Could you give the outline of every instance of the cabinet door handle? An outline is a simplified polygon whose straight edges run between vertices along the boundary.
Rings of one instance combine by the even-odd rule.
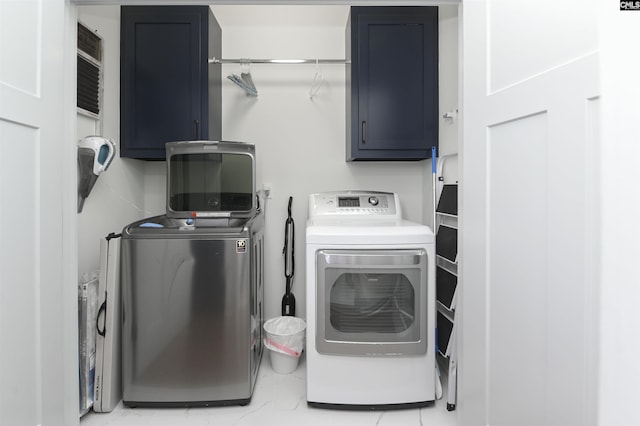
[[[199,121],[197,120],[193,120],[194,128],[194,135],[193,140],[198,140],[199,138]]]
[[[366,121],[362,121],[361,129],[362,135],[362,144],[366,144]]]

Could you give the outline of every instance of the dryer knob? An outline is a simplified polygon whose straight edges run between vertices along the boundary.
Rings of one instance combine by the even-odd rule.
[[[378,198],[374,196],[372,196],[368,198],[368,202],[373,206],[377,206],[379,202]]]

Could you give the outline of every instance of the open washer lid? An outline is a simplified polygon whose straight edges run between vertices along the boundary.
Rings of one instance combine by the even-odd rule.
[[[177,218],[252,217],[258,208],[255,186],[255,148],[253,144],[227,141],[186,141],[166,143],[167,190],[166,213],[168,217]]]

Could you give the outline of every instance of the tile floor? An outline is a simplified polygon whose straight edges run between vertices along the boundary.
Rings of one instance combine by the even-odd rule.
[[[268,426],[423,426],[456,426],[456,411],[446,411],[446,399],[437,400],[433,406],[419,409],[380,411],[352,411],[311,408],[306,405],[306,370],[303,356],[297,369],[294,373],[286,375],[277,374],[272,370],[269,359],[269,355],[265,352],[251,403],[246,406],[177,409],[126,408],[121,403],[110,413],[89,413],[81,419],[80,426]]]

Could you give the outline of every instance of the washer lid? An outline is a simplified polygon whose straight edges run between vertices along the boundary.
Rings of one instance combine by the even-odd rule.
[[[166,215],[175,218],[183,218],[250,217],[255,215],[258,205],[255,188],[255,148],[253,144],[227,141],[186,141],[166,143],[167,190],[166,205]]]

